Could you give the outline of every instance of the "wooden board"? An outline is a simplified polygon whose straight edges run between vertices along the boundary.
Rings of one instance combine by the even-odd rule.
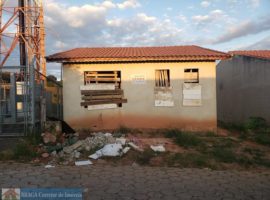
[[[117,90],[82,90],[81,93],[83,95],[93,95],[91,96],[98,95],[121,95],[123,94],[123,90],[119,89],[115,89]]]
[[[108,99],[106,100],[93,100],[89,101],[81,102],[81,106],[95,105],[106,104],[116,104],[123,103],[127,103],[127,99]]]
[[[97,96],[84,96],[83,95],[82,100],[91,100],[106,99],[122,99],[123,97],[123,95],[99,95]]]

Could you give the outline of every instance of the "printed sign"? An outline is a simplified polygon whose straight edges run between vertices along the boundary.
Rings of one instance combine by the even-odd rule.
[[[66,200],[82,200],[82,189],[68,189],[54,188],[50,189],[46,188],[20,188],[22,189],[16,188],[3,188],[2,191],[2,195],[1,193],[2,200],[11,200],[9,199],[16,200]]]
[[[134,84],[145,84],[146,82],[145,77],[146,76],[142,75],[136,74],[138,75],[132,75],[131,77],[133,85]]]

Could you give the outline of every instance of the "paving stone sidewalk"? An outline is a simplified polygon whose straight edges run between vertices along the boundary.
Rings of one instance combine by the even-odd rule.
[[[126,200],[132,199],[141,200],[146,200],[151,199],[156,200],[160,199],[165,200],[205,199],[209,200],[214,199],[231,199],[241,199],[245,200],[252,199],[265,200],[270,199],[270,172],[238,171],[214,171],[206,169],[188,169],[168,168],[119,166],[121,167],[107,166],[59,166],[55,168],[45,169],[44,166],[35,166],[27,164],[9,163],[0,163],[0,188],[7,187],[43,187],[41,188],[50,187],[64,188],[79,187],[84,188],[84,199],[95,200],[109,199]]]

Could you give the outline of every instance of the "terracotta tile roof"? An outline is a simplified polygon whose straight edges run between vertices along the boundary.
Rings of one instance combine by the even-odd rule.
[[[86,48],[78,48],[54,54],[46,57],[48,62],[65,62],[63,63],[72,62],[117,62],[130,61],[134,62],[139,61],[177,61],[184,60],[188,61],[190,60],[194,61],[205,60],[218,60],[227,58],[231,55],[221,52],[204,48],[197,46],[192,45],[190,46],[175,46],[153,47],[108,47]]]
[[[242,51],[229,51],[228,53],[232,55],[240,55],[254,57],[268,59],[270,59],[270,50],[244,50]]]

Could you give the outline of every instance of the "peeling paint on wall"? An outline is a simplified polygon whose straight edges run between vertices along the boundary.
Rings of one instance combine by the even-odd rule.
[[[183,86],[183,106],[201,106],[202,104],[201,98],[202,94],[201,89],[202,91],[202,86],[198,84],[192,83],[184,83]]]
[[[108,83],[104,84],[100,83],[99,84],[95,84],[83,85],[80,86],[80,90],[115,90],[115,84],[106,84]]]
[[[101,105],[91,105],[86,108],[89,110],[99,110],[108,109],[112,109],[117,108],[117,104],[103,104]]]
[[[172,89],[171,87],[169,88],[163,88],[157,87],[154,89],[155,97],[155,106],[158,107],[173,107],[174,105]]]

